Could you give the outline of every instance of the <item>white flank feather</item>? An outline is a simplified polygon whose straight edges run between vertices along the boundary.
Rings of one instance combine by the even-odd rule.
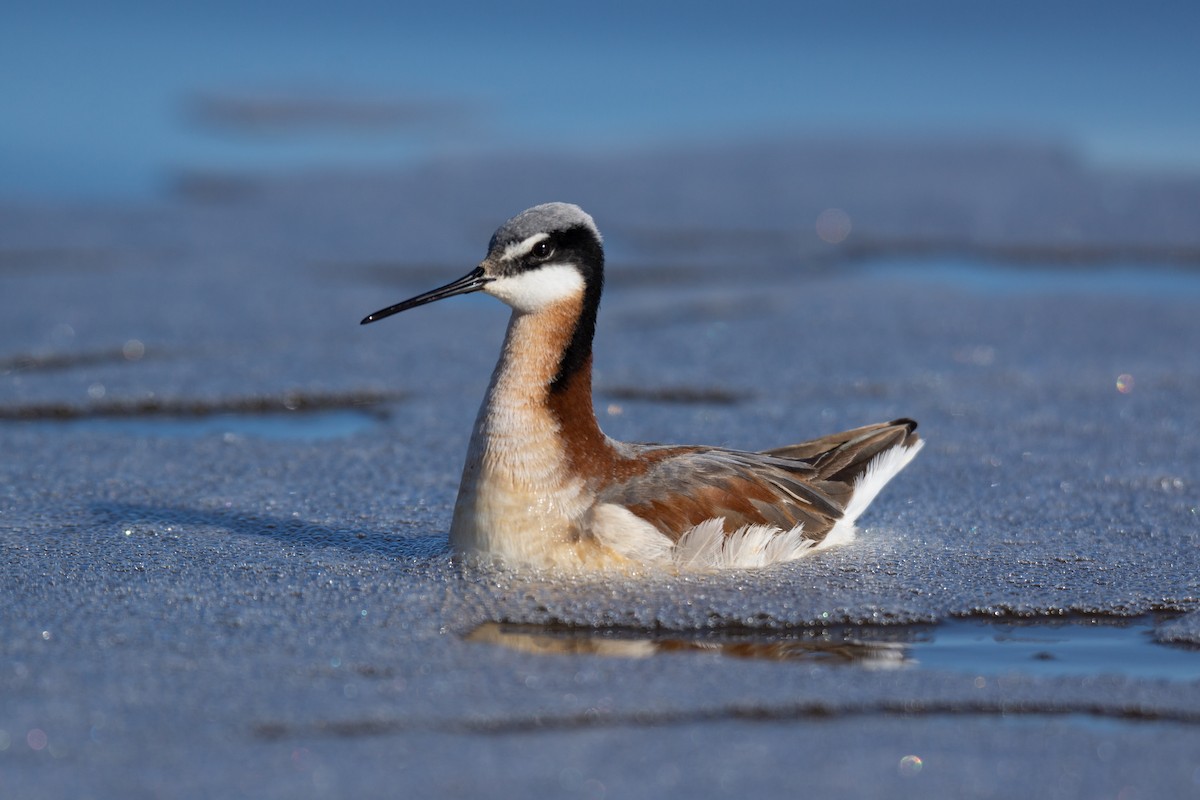
[[[785,531],[775,526],[763,525],[746,525],[728,535],[724,534],[724,518],[716,518],[705,521],[686,532],[676,545],[672,555],[676,565],[682,568],[700,569],[711,568],[745,568],[760,567],[798,558],[813,548],[814,542],[803,537],[803,527],[799,526]]]
[[[621,505],[606,503],[597,505],[591,510],[586,528],[600,543],[636,563],[655,564],[669,563],[674,546],[673,542],[656,528]]]

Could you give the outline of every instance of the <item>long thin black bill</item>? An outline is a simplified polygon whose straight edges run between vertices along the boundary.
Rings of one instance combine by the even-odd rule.
[[[367,324],[413,308],[452,296],[474,292],[483,288],[491,279],[487,278],[482,267],[478,267],[470,273],[448,284],[373,313],[362,319],[360,324]]]

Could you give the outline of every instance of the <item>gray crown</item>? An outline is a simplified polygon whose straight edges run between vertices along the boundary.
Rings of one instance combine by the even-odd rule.
[[[562,202],[553,202],[532,207],[511,218],[498,228],[489,242],[489,252],[498,246],[502,247],[527,238],[538,233],[559,231],[581,226],[589,228],[599,241],[601,236],[591,216],[576,205]]]

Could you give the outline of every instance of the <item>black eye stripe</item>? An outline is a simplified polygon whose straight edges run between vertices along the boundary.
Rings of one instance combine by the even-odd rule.
[[[545,231],[520,238],[513,238],[491,246],[490,253],[500,253],[500,261],[495,268],[500,273],[513,275],[528,270],[537,269],[552,261],[576,264],[587,280],[591,280],[593,263],[602,271],[603,257],[600,242],[593,229],[587,226],[579,225],[563,229]],[[533,237],[537,237],[537,241],[531,244],[523,244]]]

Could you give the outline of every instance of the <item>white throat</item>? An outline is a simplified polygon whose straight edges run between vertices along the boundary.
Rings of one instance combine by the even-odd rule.
[[[536,269],[496,279],[486,285],[483,291],[501,300],[518,312],[531,313],[542,310],[556,303],[578,296],[584,289],[583,277],[575,266],[567,263],[550,263]]]

